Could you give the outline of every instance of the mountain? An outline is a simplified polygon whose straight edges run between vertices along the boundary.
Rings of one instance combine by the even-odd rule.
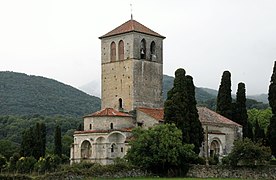
[[[201,88],[195,87],[195,92],[196,100],[199,102],[204,102],[208,100],[215,99],[216,97],[216,96],[213,92],[211,93],[209,93],[209,91],[211,92],[211,89],[203,88]],[[167,93],[173,86],[174,77],[172,77],[167,75],[163,75],[163,97],[165,101],[167,97]],[[213,91],[215,91],[214,89]]]
[[[8,72],[0,72],[0,115],[30,115],[34,114],[47,115],[57,115],[82,116],[95,111],[99,110],[100,106],[100,99],[97,97],[91,96],[77,89],[70,86],[54,80],[43,77],[23,74],[24,73]]]
[[[97,81],[96,80],[89,82],[89,83],[82,86],[77,89],[79,89],[84,92],[85,92],[90,95],[98,97],[101,97],[101,88],[100,81]]]
[[[253,99],[259,102],[264,102],[262,103],[268,104],[269,103],[268,100],[268,94],[261,94],[257,95],[253,95],[247,96],[248,98]]]

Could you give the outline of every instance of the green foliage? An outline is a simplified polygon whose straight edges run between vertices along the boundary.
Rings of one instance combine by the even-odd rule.
[[[1,170],[6,167],[7,163],[7,159],[5,158],[6,157],[0,154],[0,170]]]
[[[221,82],[218,93],[217,100],[217,107],[216,111],[223,116],[228,118],[232,120],[232,105],[231,88],[231,73],[228,71],[224,71],[222,77]]]
[[[6,156],[7,154],[7,159],[15,152],[19,152],[19,147],[22,140],[22,133],[27,130],[34,125],[38,123],[45,123],[46,131],[47,135],[46,142],[46,148],[48,153],[54,153],[54,135],[56,123],[60,125],[62,134],[64,139],[62,148],[66,150],[62,152],[68,156],[70,156],[70,149],[73,133],[81,122],[84,121],[80,118],[76,118],[60,116],[49,117],[43,116],[35,115],[33,116],[0,116],[0,145],[3,143],[3,145],[8,144],[13,144],[9,147],[15,147],[13,148],[5,148],[9,146],[0,146],[0,150],[1,153]],[[6,141],[12,142],[7,144]],[[12,145],[17,145],[17,149],[15,146]]]
[[[167,173],[168,169],[172,169],[180,166],[185,167],[185,164],[192,161],[196,158],[196,154],[193,151],[193,145],[188,144],[182,145],[182,134],[181,130],[177,129],[174,124],[166,124],[162,125],[155,126],[149,130],[145,130],[138,128],[133,131],[134,140],[130,143],[131,147],[127,154],[127,159],[133,164],[151,171],[159,173]]]
[[[238,88],[236,96],[236,103],[234,104],[234,108],[232,116],[232,120],[243,126],[243,130],[242,128],[243,133],[243,137],[249,137],[248,126],[248,118],[246,106],[245,84],[243,83],[239,83],[238,86]]]
[[[273,115],[270,120],[270,122],[268,130],[268,136],[271,149],[273,155],[276,156],[276,60],[274,63],[273,72],[271,77],[271,81],[270,81],[268,98],[270,107],[271,107]]]
[[[264,146],[260,143],[255,143],[250,140],[251,139],[246,138],[244,139],[237,140],[234,142],[234,146],[231,153],[223,161],[224,163],[228,163],[233,166],[244,165],[251,166],[263,164],[270,159],[271,153],[271,152],[269,148]]]
[[[16,171],[16,164],[20,157],[19,153],[15,153],[10,157],[9,162],[9,168],[8,166],[9,170],[9,171],[14,172]]]
[[[22,135],[21,150],[21,155],[24,156],[33,156],[37,159],[38,159],[45,156],[46,140],[46,127],[44,123],[35,123],[37,124],[33,127],[30,127],[27,131],[26,129]]]
[[[195,87],[193,83],[193,80],[191,76],[185,76],[185,69],[177,69],[175,72],[174,86],[168,93],[167,99],[164,105],[164,117],[165,123],[174,123],[182,132],[182,139],[183,143],[194,144],[194,152],[199,153],[199,149],[203,140],[203,129],[201,124],[199,120],[198,112],[196,106],[195,91]]]
[[[94,112],[100,109],[100,99],[96,97],[87,94],[77,89],[54,80],[42,77],[36,76],[30,76],[25,74],[12,72],[0,72],[0,108],[0,115],[32,115],[36,114],[45,115],[66,115],[78,117],[82,116],[89,113]]]
[[[55,141],[53,142],[55,142],[54,146],[55,144],[54,149],[54,154],[58,155],[60,158],[62,154],[62,149],[61,134],[61,130],[59,125],[57,125],[55,131],[55,135],[54,137]]]
[[[257,142],[261,141],[263,145],[264,144],[265,144],[266,137],[265,134],[264,129],[262,129],[259,125],[258,121],[257,120],[255,124],[254,135],[254,141]]]
[[[23,173],[28,173],[32,172],[33,169],[36,162],[36,159],[35,158],[31,156],[32,157],[22,157],[18,160],[16,164],[16,169],[17,167],[18,172]]]
[[[19,150],[20,145],[17,143],[13,142],[9,140],[3,140],[5,139],[1,140],[0,141],[0,154],[1,154],[7,158],[8,159],[16,152],[20,151]]]
[[[252,123],[251,124],[255,127],[256,122],[258,121],[259,125],[262,130],[263,128],[266,134],[269,123],[270,119],[272,116],[272,112],[270,108],[266,108],[268,109],[261,110],[255,109],[251,109],[247,111],[248,117],[248,121]]]

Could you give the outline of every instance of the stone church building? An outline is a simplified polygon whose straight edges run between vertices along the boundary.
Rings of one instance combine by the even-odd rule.
[[[99,38],[101,41],[101,67],[102,71],[101,82],[101,105],[102,109],[100,111],[84,116],[84,130],[74,132],[74,142],[71,148],[71,155],[70,159],[71,163],[84,161],[97,162],[103,164],[111,164],[116,157],[124,157],[130,147],[128,143],[132,137],[131,132],[133,128],[140,126],[144,128],[148,128],[163,122],[164,111],[163,110],[162,88],[163,68],[163,41],[165,37],[150,29],[135,20],[131,19],[109,32]],[[204,107],[199,107],[198,110],[200,120],[204,129],[208,128],[208,151],[209,155],[216,155],[222,156],[230,152],[235,139],[241,136],[242,127],[238,124]],[[204,156],[206,148],[202,147],[200,155]]]

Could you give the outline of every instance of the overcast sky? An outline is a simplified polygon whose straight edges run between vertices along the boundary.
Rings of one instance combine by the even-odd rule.
[[[134,19],[167,38],[164,41],[164,74],[173,75],[175,70],[180,67],[184,68],[189,75],[193,76],[195,86],[218,89],[223,71],[228,69],[232,75],[232,93],[236,92],[238,82],[245,82],[248,94],[267,93],[271,74],[276,55],[276,0],[116,0],[0,0],[0,71],[12,71],[51,78],[76,87],[81,86],[92,81],[100,81],[101,74],[100,61],[100,41],[98,37],[106,33],[130,19],[130,3],[132,3]]]

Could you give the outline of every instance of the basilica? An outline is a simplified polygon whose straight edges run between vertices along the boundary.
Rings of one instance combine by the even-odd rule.
[[[75,163],[83,161],[105,164],[110,164],[116,158],[125,156],[129,147],[129,141],[132,140],[132,129],[139,126],[146,129],[153,126],[163,123],[164,110],[163,109],[162,89],[163,67],[163,41],[165,37],[136,21],[131,19],[114,29],[100,37],[101,43],[101,111],[83,116],[84,124],[84,130],[74,132],[74,141],[71,147],[70,163]],[[242,136],[242,126],[228,119],[205,107],[198,107],[199,118],[206,133],[207,138],[201,149],[200,156],[210,156],[217,155],[221,157],[229,153],[231,150],[235,139]]]

